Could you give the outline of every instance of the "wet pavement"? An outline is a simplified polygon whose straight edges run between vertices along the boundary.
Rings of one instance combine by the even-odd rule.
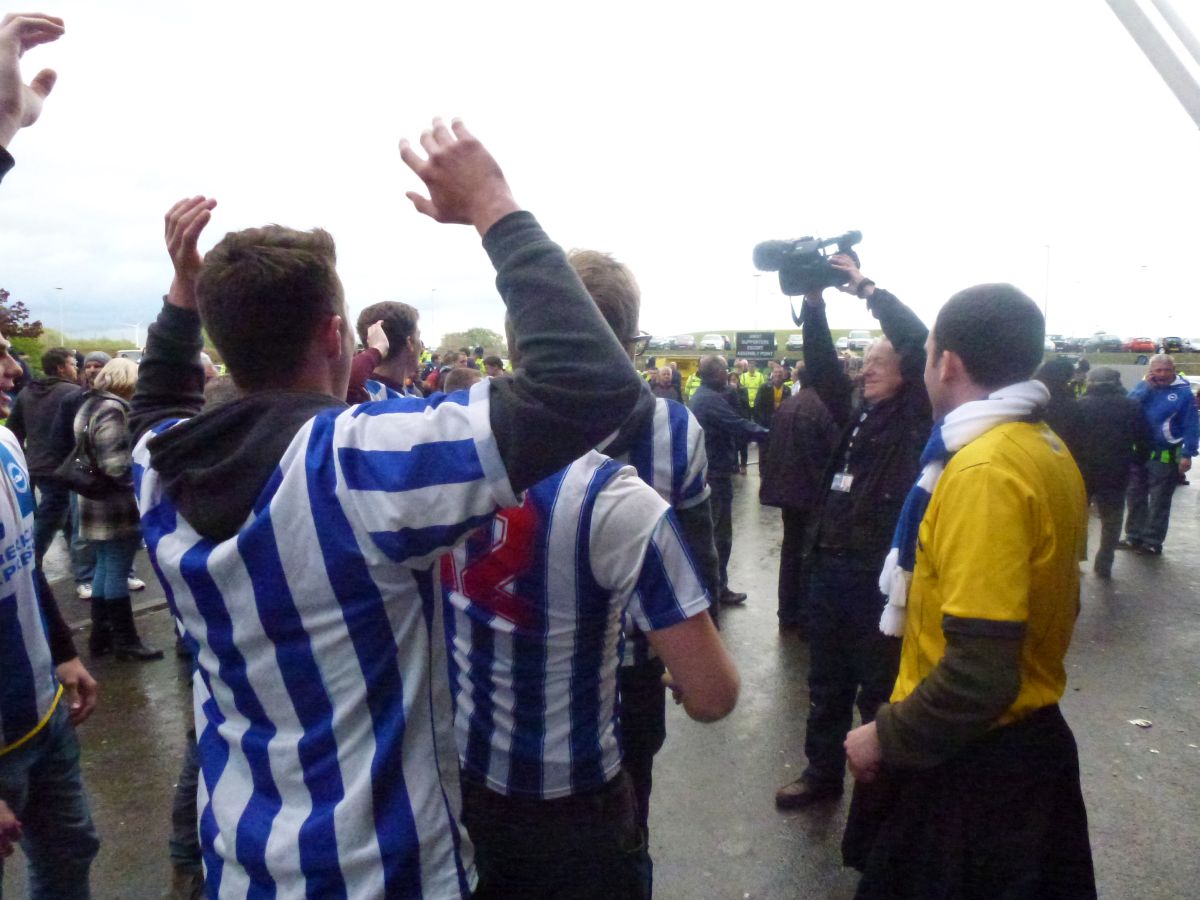
[[[1070,679],[1062,708],[1078,739],[1100,895],[1109,898],[1188,898],[1200,895],[1200,552],[1200,481],[1176,492],[1171,532],[1161,559],[1118,554],[1112,582],[1101,582],[1085,567],[1082,610],[1068,662]],[[670,711],[668,740],[656,763],[651,825],[657,899],[664,900],[775,898],[850,898],[857,878],[838,863],[847,800],[816,812],[777,813],[772,803],[775,789],[798,776],[803,766],[807,649],[797,638],[778,634],[775,613],[775,584],[780,534],[779,511],[758,506],[756,468],[737,480],[731,586],[751,594],[747,606],[724,611],[724,636],[742,672],[740,705],[727,720],[710,726],[691,722],[678,708]],[[165,660],[140,665],[103,658],[90,667],[102,686],[101,706],[81,731],[84,773],[104,847],[93,868],[94,897],[133,900],[162,897],[169,875],[170,804],[190,711],[185,667],[173,657],[170,620],[144,554],[139,553],[138,571],[151,585],[136,598],[143,639],[168,651]],[[88,605],[76,600],[59,551],[51,551],[48,568],[70,622],[85,622]],[[25,896],[19,851],[5,868],[5,897]],[[1148,730],[1128,723],[1130,719],[1149,720]],[[1092,519],[1093,544],[1098,534],[1098,520]]]

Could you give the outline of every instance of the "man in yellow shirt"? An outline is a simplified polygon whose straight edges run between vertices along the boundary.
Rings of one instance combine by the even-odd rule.
[[[852,731],[845,742],[851,771],[858,780],[843,845],[844,860],[864,872],[857,897],[1001,896],[1024,897],[1095,897],[1095,887],[1075,741],[1057,706],[1066,684],[1064,662],[1079,607],[1078,563],[1086,529],[1086,498],[1082,480],[1069,452],[1039,418],[1048,393],[1029,378],[1042,358],[1045,322],[1033,301],[1009,285],[981,285],[958,293],[944,306],[927,341],[926,385],[938,424],[925,451],[922,476],[910,495],[908,539],[904,515],[881,584],[890,599],[881,627],[903,633],[901,664],[891,703],[880,708],[875,722]]]

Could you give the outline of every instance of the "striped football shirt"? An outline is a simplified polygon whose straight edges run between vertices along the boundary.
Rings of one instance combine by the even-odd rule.
[[[679,534],[678,524],[665,501],[637,477],[634,470],[592,451],[563,470],[529,489],[520,504],[505,510],[442,560],[457,744],[465,775],[505,795],[552,799],[600,787],[616,774],[621,761],[616,732],[617,704],[616,678],[623,611],[644,631],[669,627],[707,610],[709,601]]]
[[[26,740],[43,726],[55,709],[60,690],[56,677],[44,620],[35,590],[33,524],[35,501],[26,461],[18,441],[9,429],[0,426],[0,553],[0,755]]]
[[[471,847],[459,822],[460,800],[442,614],[434,563],[451,545],[501,507],[516,503],[489,424],[489,385],[481,383],[470,392],[427,399],[404,398],[320,412],[297,432],[237,535],[221,542],[201,537],[177,511],[152,464],[147,441],[175,423],[161,422],[135,449],[134,479],[150,556],[197,661],[194,690],[201,769],[199,824],[210,897],[456,898],[469,896],[475,881]]]

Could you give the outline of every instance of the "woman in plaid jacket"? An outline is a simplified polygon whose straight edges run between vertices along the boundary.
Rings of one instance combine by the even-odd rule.
[[[92,600],[92,627],[88,647],[93,657],[112,651],[118,659],[152,660],[162,658],[162,651],[150,648],[142,643],[136,630],[126,577],[141,541],[140,523],[132,483],[132,450],[127,415],[137,379],[137,365],[127,359],[114,358],[96,376],[93,389],[86,396],[74,420],[74,431],[77,442],[87,432],[87,446],[97,466],[114,483],[115,491],[102,499],[78,498],[81,538],[95,542],[96,560]]]

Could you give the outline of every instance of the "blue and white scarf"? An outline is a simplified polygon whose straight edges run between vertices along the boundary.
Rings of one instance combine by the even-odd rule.
[[[880,623],[880,631],[891,636],[902,637],[904,633],[906,603],[915,563],[919,528],[936,485],[949,459],[955,452],[998,425],[1029,418],[1049,403],[1049,392],[1040,381],[1025,381],[996,390],[986,398],[962,404],[935,425],[921,457],[922,472],[904,502],[892,542],[892,547],[885,560],[878,586],[888,599]]]

